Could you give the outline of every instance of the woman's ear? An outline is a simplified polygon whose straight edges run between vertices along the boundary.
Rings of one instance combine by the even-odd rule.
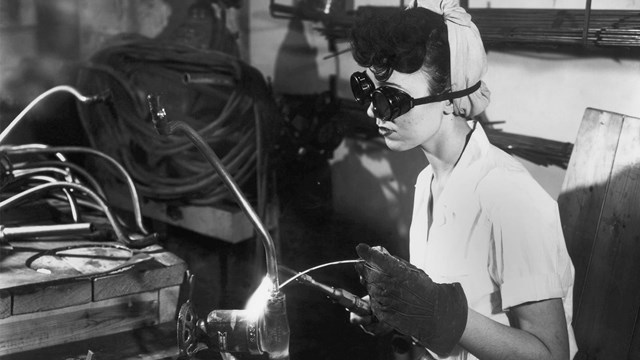
[[[453,112],[454,108],[452,100],[445,100],[445,103],[443,109],[443,113],[446,115],[451,115]]]

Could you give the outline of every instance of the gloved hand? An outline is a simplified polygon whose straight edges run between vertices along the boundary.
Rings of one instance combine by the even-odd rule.
[[[365,244],[359,244],[356,248],[357,253],[365,262],[355,266],[370,296],[370,303],[373,313],[379,320],[387,323],[401,333],[413,337],[421,344],[441,356],[449,354],[460,339],[466,326],[468,309],[465,295],[460,283],[446,284],[434,283],[426,273],[407,262],[391,255],[383,248],[372,248]]]
[[[390,333],[394,330],[391,326],[383,322],[378,321],[378,319],[372,314],[365,316],[361,316],[355,313],[351,312],[350,315],[350,322],[353,324],[359,325],[365,333],[374,336],[382,336],[386,335]],[[361,299],[368,304],[370,304],[370,296],[368,295],[364,297]]]

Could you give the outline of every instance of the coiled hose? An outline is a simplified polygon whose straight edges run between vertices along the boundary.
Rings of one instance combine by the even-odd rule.
[[[197,49],[184,45],[130,35],[124,35],[112,40],[111,44],[99,51],[80,69],[77,86],[85,91],[110,90],[114,101],[111,105],[78,108],[81,120],[92,146],[118,159],[133,177],[140,192],[145,198],[178,204],[209,205],[226,200],[229,196],[220,179],[189,141],[179,136],[162,137],[154,132],[144,94],[155,93],[163,96],[167,113],[173,118],[188,123],[220,156],[222,162],[240,186],[248,185],[249,180],[264,179],[267,163],[266,158],[272,144],[267,140],[276,138],[281,120],[272,96],[261,74],[235,57],[218,51]],[[254,186],[249,193],[257,192]]]

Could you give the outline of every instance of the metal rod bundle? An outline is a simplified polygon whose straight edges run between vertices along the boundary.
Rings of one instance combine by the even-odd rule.
[[[576,9],[555,10],[545,9],[470,9],[469,12],[472,16],[474,22],[478,27],[485,43],[489,45],[501,43],[523,43],[557,45],[581,45],[601,47],[611,47],[615,46],[630,47],[640,47],[640,11],[628,10],[593,10],[587,11]]]
[[[483,40],[488,47],[504,44],[567,46],[575,46],[604,48],[609,47],[640,48],[640,10],[593,10],[589,7],[585,9],[554,9],[472,8],[468,10],[481,33]],[[349,32],[357,16],[370,12],[386,12],[392,7],[362,6],[353,11],[338,15],[321,14],[316,16],[312,12],[290,7],[278,7],[279,12],[288,12],[290,16],[323,24],[315,29],[332,41],[347,41]]]
[[[486,134],[491,143],[509,153],[534,163],[538,165],[545,166],[555,165],[566,170],[573,148],[573,144],[518,134],[510,133],[488,127],[485,127]]]

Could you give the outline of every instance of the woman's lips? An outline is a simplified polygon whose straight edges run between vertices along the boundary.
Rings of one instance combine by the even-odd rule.
[[[378,127],[378,130],[379,134],[385,137],[391,134],[393,131],[387,128],[383,127]]]

